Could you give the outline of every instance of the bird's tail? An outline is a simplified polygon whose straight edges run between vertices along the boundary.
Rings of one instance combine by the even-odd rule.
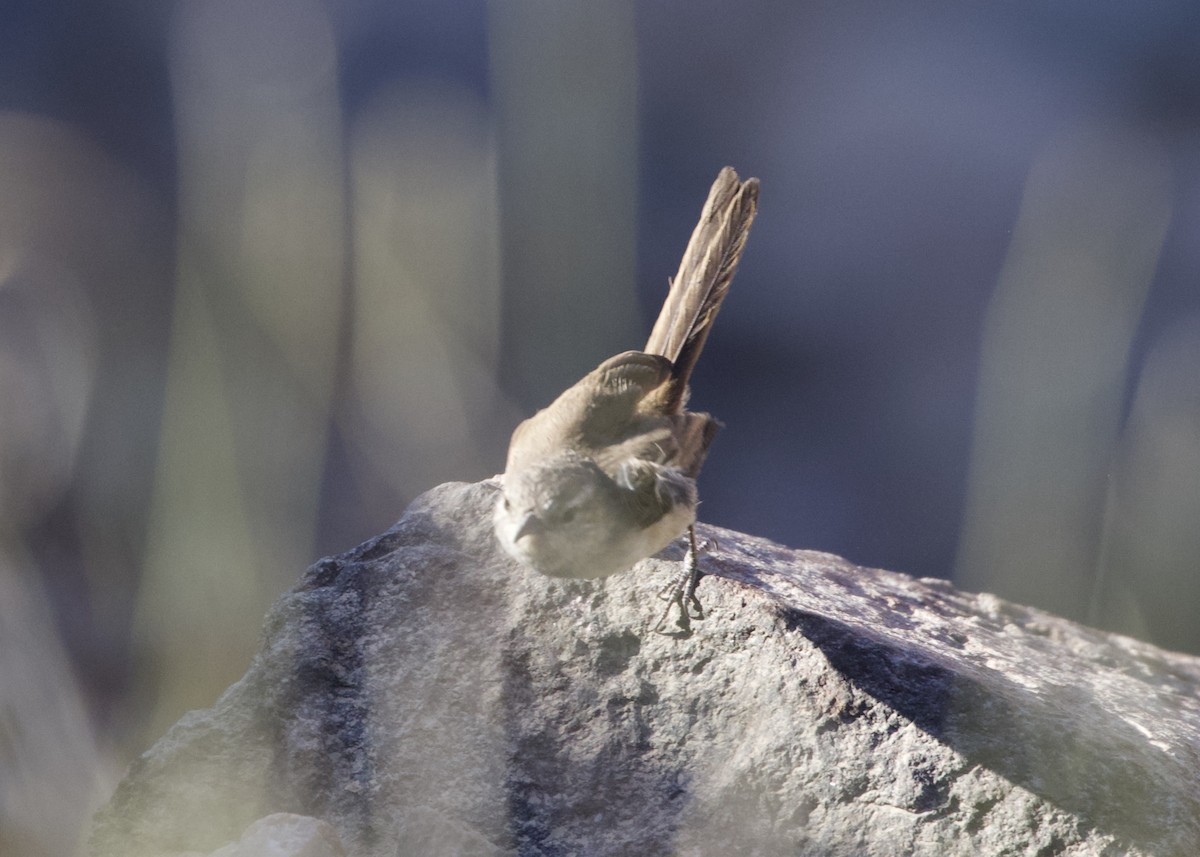
[[[676,275],[671,281],[668,295],[645,348],[646,352],[664,356],[672,362],[673,367],[667,412],[678,412],[686,399],[688,380],[739,263],[751,225],[757,212],[759,182],[755,177],[742,182],[732,167],[725,167],[719,174],[710,191],[699,221],[691,237]]]

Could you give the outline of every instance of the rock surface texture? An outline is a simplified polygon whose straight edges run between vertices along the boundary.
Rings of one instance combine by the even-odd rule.
[[[1200,659],[1169,653],[990,597],[959,592],[946,583],[854,566],[834,556],[785,548],[733,532],[701,528],[716,543],[702,560],[705,619],[668,635],[651,631],[662,604],[655,596],[677,568],[679,552],[602,581],[556,581],[518,567],[497,552],[490,526],[495,483],[443,485],[418,499],[392,530],[343,555],[320,561],[271,609],[261,650],[249,670],[211,709],[187,714],[135,765],[95,823],[91,847],[101,857],[216,851],[238,841],[263,817],[284,812],[322,820],[320,848],[352,855],[765,855],[1144,855],[1194,857],[1200,850]]]

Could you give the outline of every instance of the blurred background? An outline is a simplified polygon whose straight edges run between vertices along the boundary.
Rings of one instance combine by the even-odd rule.
[[[793,0],[400,2],[377,0],[10,0],[0,7],[0,854],[70,854],[86,818],[130,762],[187,709],[208,706],[249,664],[265,608],[313,562],[388,528],[414,496],[443,481],[483,479],[501,470],[511,427],[607,356],[643,343],[712,180],[725,163],[762,180],[762,207],[739,275],[695,376],[692,403],[726,422],[702,476],[702,520],[914,575],[941,577],[1178,650],[1200,650],[1200,184],[1200,28],[1192,2],[797,3]]]

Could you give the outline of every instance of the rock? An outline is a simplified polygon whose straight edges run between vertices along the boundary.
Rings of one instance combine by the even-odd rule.
[[[137,762],[95,821],[91,846],[99,857],[211,851],[237,838],[255,819],[285,811],[331,823],[350,855],[1145,855],[1194,857],[1200,839],[1200,661],[932,580],[854,566],[841,559],[705,526],[700,534],[717,542],[701,562],[707,573],[699,589],[709,616],[669,635],[651,631],[661,604],[654,596],[677,567],[678,551],[601,582],[553,580],[516,566],[498,553],[489,526],[495,483],[442,485],[417,500],[393,529],[348,553],[318,562],[268,615],[261,650],[246,675],[209,710],[189,713]]]
[[[277,813],[265,817],[253,823],[243,834],[239,840],[210,853],[209,857],[345,857],[346,853],[334,829],[330,824],[315,818],[287,813]]]

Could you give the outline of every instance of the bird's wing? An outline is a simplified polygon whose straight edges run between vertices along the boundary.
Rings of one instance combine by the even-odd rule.
[[[696,502],[696,488],[694,480],[681,473],[677,468],[656,463],[643,459],[629,458],[621,465],[614,480],[624,490],[621,494],[627,509],[637,526],[644,528],[650,527],[665,516],[682,507],[694,509]]]
[[[671,363],[662,356],[629,350],[610,358],[562,394],[551,404],[520,424],[514,432],[509,448],[508,469],[525,466],[541,458],[568,450],[592,456],[637,432],[643,420],[638,411],[643,400],[670,377]]]

